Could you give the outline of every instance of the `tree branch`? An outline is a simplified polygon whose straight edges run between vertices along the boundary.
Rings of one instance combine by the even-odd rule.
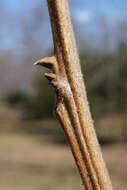
[[[40,60],[35,64],[44,66],[51,69],[53,73],[45,74],[45,75],[55,89],[57,98],[56,113],[57,117],[61,124],[64,130],[69,142],[77,165],[85,188],[88,190],[112,190],[112,187],[105,164],[103,160],[101,152],[96,136],[91,116],[87,99],[86,90],[84,85],[83,78],[81,73],[80,64],[77,51],[76,46],[70,14],[68,3],[68,0],[47,0],[48,4],[51,21],[53,35],[54,45],[54,56],[50,58],[45,58]]]

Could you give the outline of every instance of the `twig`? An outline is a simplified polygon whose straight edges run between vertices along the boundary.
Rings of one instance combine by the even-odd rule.
[[[68,0],[47,0],[51,21],[54,43],[54,56],[50,58],[45,58],[40,60],[36,62],[37,65],[41,65],[51,69],[54,73],[49,73],[45,75],[55,89],[57,98],[56,113],[57,117],[61,124],[64,130],[69,142],[77,165],[85,188],[88,190],[112,190],[112,187],[105,164],[103,160],[101,152],[96,136],[91,116],[87,99],[86,90],[84,85],[83,78],[81,73],[80,64],[77,51],[70,15]]]

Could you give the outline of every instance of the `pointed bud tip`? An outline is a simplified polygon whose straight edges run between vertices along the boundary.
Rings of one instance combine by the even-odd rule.
[[[38,65],[38,61],[33,64],[34,66]]]

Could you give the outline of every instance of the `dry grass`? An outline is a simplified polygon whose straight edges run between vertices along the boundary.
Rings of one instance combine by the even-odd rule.
[[[75,190],[79,189],[83,189],[81,182],[70,151],[67,147],[63,146],[54,145],[45,143],[46,141],[44,137],[38,136],[14,134],[4,134],[0,136],[0,182],[0,186],[2,190],[48,190],[68,190],[72,189]],[[127,154],[127,145],[121,145],[117,145],[107,146],[103,147],[103,154],[109,168],[113,184],[116,190],[125,190],[125,187],[127,187],[127,172],[126,168]]]
[[[69,149],[65,146],[51,144],[51,137],[53,136],[61,139],[60,127],[58,125],[55,120],[45,120],[37,122],[22,122],[20,118],[20,112],[16,110],[12,110],[1,105],[0,110],[0,177],[0,189],[3,190],[72,190],[83,189],[80,178],[74,163],[72,155]],[[103,147],[103,153],[109,169],[114,187],[115,190],[125,190],[127,186],[127,172],[126,168],[127,156],[127,145],[123,144],[117,145],[109,145]],[[113,117],[109,116],[106,118],[102,118],[98,124],[100,128],[99,132],[101,133],[100,136],[108,138],[110,134],[113,139],[115,134],[115,139],[121,139],[122,134],[120,128],[125,125],[120,122],[125,120],[115,116]],[[50,141],[50,144],[46,143]],[[114,120],[116,122],[113,124]]]
[[[5,135],[1,137],[0,146],[1,151],[0,158],[0,165],[1,169],[0,180],[0,185],[2,190],[21,190],[19,189],[27,190],[56,189],[75,189],[79,188],[80,184],[80,180],[72,159],[72,156],[69,150],[65,147],[56,146],[50,145],[44,143],[40,144],[38,140],[40,137],[29,136],[11,135]]]

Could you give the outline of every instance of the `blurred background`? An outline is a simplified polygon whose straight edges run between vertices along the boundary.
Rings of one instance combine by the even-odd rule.
[[[54,117],[53,110],[55,100],[53,88],[49,87],[47,82],[43,75],[46,70],[43,68],[34,67],[33,63],[42,57],[52,55],[53,49],[52,37],[46,0],[0,0],[0,6],[1,8],[0,15],[0,91],[0,185],[2,190],[43,190],[58,190],[83,189],[83,187],[72,156],[61,127]],[[127,0],[109,0],[69,0],[70,4],[77,44],[81,62],[82,70],[86,84],[88,97],[99,141],[102,147],[104,159],[105,159],[109,170],[113,185],[116,190],[124,190],[127,185],[127,171],[126,169],[127,163],[127,81]]]

